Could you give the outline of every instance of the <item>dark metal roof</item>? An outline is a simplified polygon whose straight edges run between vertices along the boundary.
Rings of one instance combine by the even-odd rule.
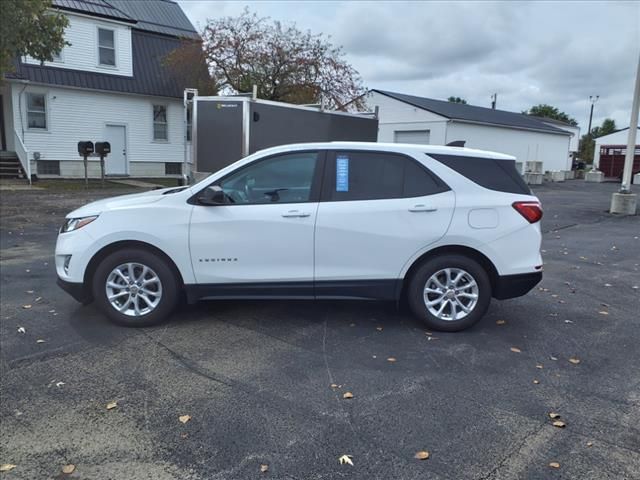
[[[450,119],[461,121],[495,125],[567,135],[571,133],[547,124],[530,116],[518,113],[494,109],[427,98],[374,89],[374,91],[392,98]]]
[[[134,23],[137,21],[122,11],[116,8],[104,0],[52,0],[52,6],[66,10],[82,13],[89,15],[118,20],[126,22]]]
[[[170,52],[182,44],[179,39],[133,30],[132,35],[133,61],[133,77],[115,75],[36,65],[17,63],[15,71],[6,75],[8,79],[15,79],[28,80],[35,83],[128,93],[182,98],[183,89],[190,85],[181,85],[177,78],[163,65],[163,59]]]
[[[197,32],[178,4],[172,1],[166,0],[147,0],[143,1],[121,0],[104,0],[114,7],[137,21],[135,28],[171,36],[184,37],[196,39],[200,38]]]
[[[89,15],[133,23],[133,28],[172,36],[196,39],[200,38],[197,32],[178,4],[169,0],[53,0],[52,5],[60,9],[83,13]]]

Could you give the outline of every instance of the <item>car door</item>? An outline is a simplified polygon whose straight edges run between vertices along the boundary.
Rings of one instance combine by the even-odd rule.
[[[328,153],[321,201],[316,220],[315,276],[317,296],[332,296],[336,288],[344,287],[343,294],[353,287],[353,296],[376,297],[393,297],[395,284],[405,263],[417,252],[440,239],[447,231],[454,210],[455,196],[447,185],[414,158],[391,152],[357,151],[337,151]]]
[[[210,206],[195,203],[190,224],[190,252],[197,284],[242,284],[242,288],[256,296],[273,288],[285,287],[290,283],[302,282],[308,286],[308,293],[312,296],[314,226],[316,217],[324,153],[317,151],[298,151],[263,158],[244,166],[213,183],[224,191],[224,203]],[[246,290],[253,285],[259,286],[262,290]]]

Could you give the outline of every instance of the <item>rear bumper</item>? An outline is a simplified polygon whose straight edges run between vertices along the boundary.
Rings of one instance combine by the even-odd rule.
[[[512,275],[500,276],[498,277],[493,294],[494,298],[501,300],[523,296],[536,286],[542,280],[542,272],[532,272],[532,273]]]
[[[91,303],[92,299],[83,283],[74,283],[65,281],[58,277],[57,283],[62,289],[73,297],[77,301],[85,305]]]

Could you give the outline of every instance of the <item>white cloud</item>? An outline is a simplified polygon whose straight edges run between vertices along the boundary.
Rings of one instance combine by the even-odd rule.
[[[619,126],[626,126],[629,120],[633,82],[640,49],[640,2],[372,2],[354,1],[278,2],[274,1],[238,2],[184,1],[179,2],[193,23],[202,27],[208,18],[240,14],[245,7],[261,15],[285,22],[294,22],[302,29],[331,36],[333,43],[343,46],[348,59],[361,74],[366,86],[435,98],[445,98],[450,95],[461,96],[473,104],[489,106],[491,93],[498,92],[498,108],[519,111],[539,103],[550,103],[576,118],[585,131],[588,120],[589,95],[600,95],[594,114],[594,125],[608,117],[614,118]]]

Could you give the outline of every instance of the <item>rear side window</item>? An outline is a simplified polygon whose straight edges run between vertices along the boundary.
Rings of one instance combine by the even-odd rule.
[[[429,154],[429,156],[442,163],[477,184],[488,189],[508,193],[531,195],[531,191],[516,169],[514,160],[502,160],[463,156],[440,154]]]
[[[368,200],[425,196],[449,190],[448,186],[415,160],[404,156],[385,152],[346,151],[336,153],[330,157],[326,171],[323,200],[328,201],[345,201]]]

